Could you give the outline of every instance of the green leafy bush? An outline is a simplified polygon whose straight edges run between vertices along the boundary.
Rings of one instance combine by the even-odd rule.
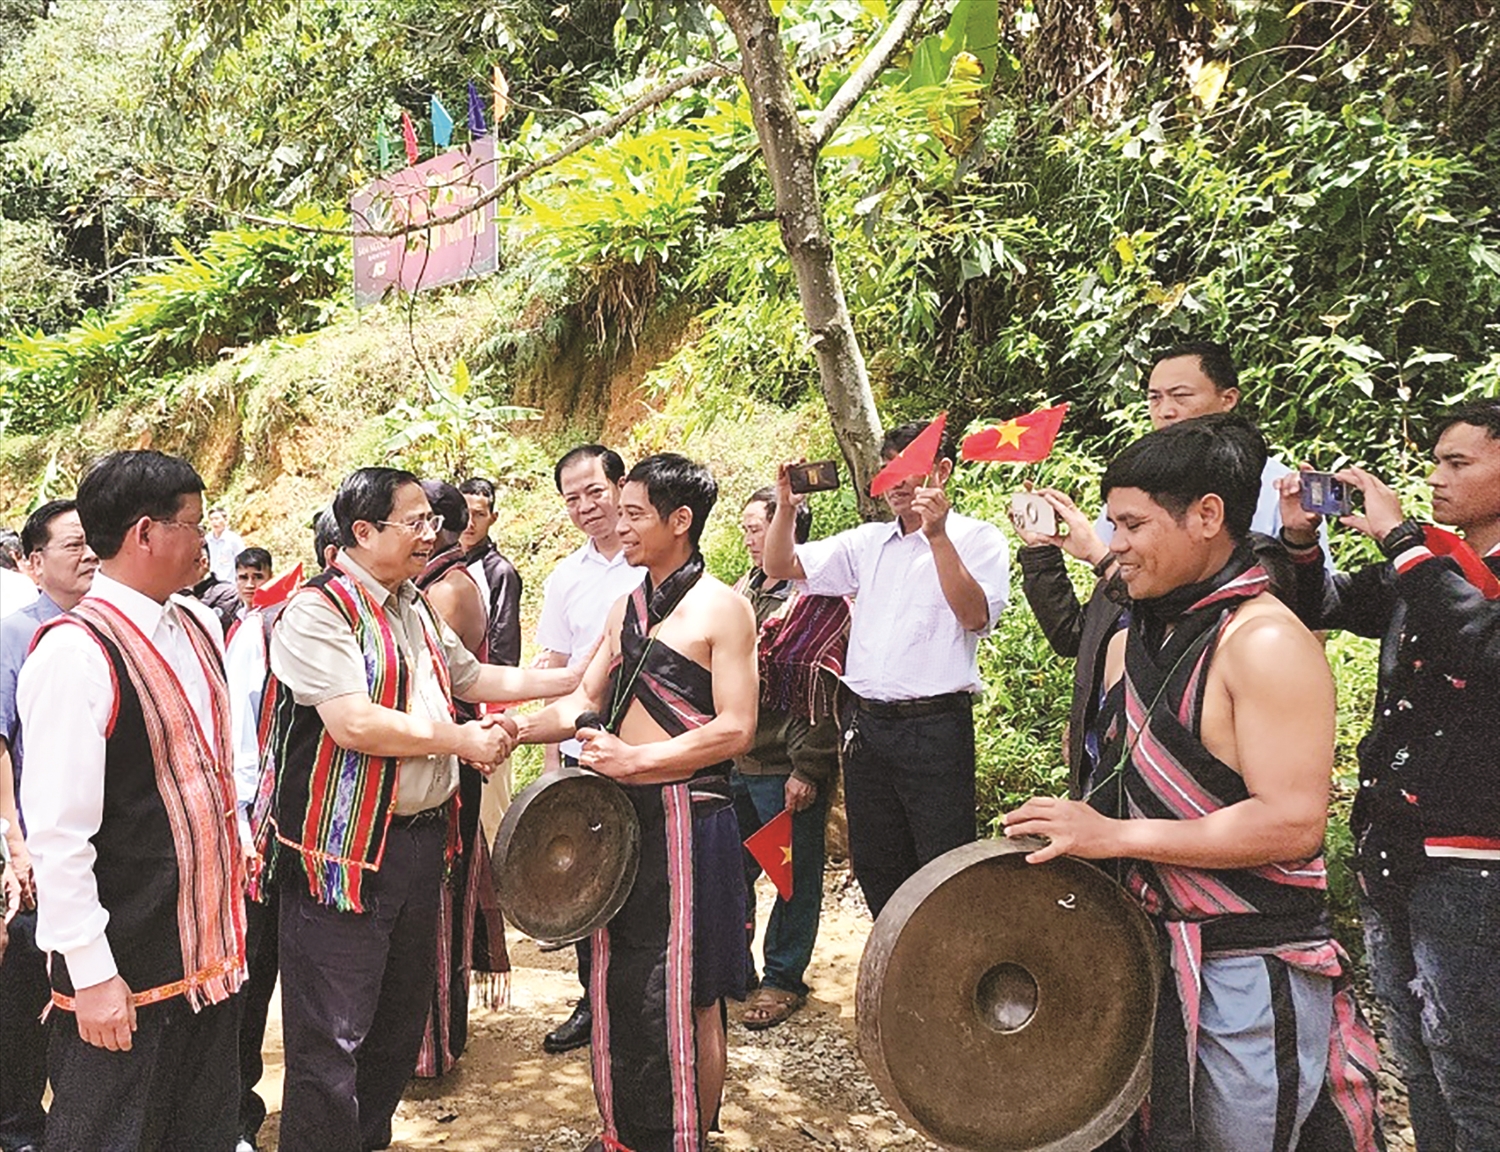
[[[86,413],[108,405],[131,386],[213,360],[226,351],[271,336],[307,331],[325,324],[335,303],[331,298],[347,283],[347,244],[342,238],[290,229],[245,229],[216,232],[196,256],[177,243],[178,257],[168,268],[141,276],[115,309],[106,315],[90,314],[74,327],[54,335],[22,333],[0,342],[0,419],[11,432],[35,432],[77,421]],[[308,208],[295,214],[300,223],[338,226],[342,220]]]

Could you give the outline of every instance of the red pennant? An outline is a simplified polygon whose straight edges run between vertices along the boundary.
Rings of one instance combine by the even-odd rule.
[[[870,490],[872,497],[878,497],[908,479],[930,475],[935,466],[946,422],[946,412],[940,414],[904,449],[883,467],[872,480]]]
[[[1500,598],[1500,579],[1484,562],[1471,545],[1455,534],[1432,526],[1424,526],[1425,545],[1434,555],[1447,556],[1456,561],[1466,579],[1480,591],[1486,599],[1495,600]]]
[[[408,165],[417,165],[419,158],[419,151],[417,138],[412,120],[407,110],[403,109],[401,115],[403,136]]]
[[[784,809],[744,841],[744,845],[774,884],[782,900],[790,900],[793,892],[792,859],[792,814],[790,809]]]
[[[1038,410],[969,435],[962,441],[961,458],[966,461],[1003,462],[1037,462],[1049,455],[1069,406],[1065,403],[1054,407]]]
[[[303,573],[302,565],[300,561],[293,569],[257,588],[253,596],[252,606],[256,608],[267,608],[287,600],[302,583]]]

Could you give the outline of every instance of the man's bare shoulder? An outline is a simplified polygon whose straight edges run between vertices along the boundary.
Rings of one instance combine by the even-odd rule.
[[[1309,669],[1327,672],[1326,660],[1318,640],[1285,604],[1269,593],[1263,593],[1241,604],[1225,627],[1218,650],[1221,664],[1229,671],[1243,670],[1252,673],[1286,674]]]
[[[695,615],[700,615],[709,634],[722,634],[729,630],[738,631],[748,627],[753,633],[755,626],[754,610],[749,600],[712,575],[705,573],[689,592],[688,597]]]

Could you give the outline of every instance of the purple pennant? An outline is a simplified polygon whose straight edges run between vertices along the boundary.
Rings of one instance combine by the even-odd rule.
[[[485,120],[482,103],[474,82],[470,81],[468,85],[468,125],[471,136],[477,138],[485,135],[489,131]]]

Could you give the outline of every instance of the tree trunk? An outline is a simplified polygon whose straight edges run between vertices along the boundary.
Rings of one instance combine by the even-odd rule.
[[[778,25],[767,0],[714,0],[732,27],[740,48],[742,72],[762,150],[772,178],[779,229],[797,279],[800,301],[818,364],[821,387],[834,432],[854,479],[862,517],[870,520],[886,514],[883,502],[868,497],[868,483],[880,466],[881,429],[863,356],[854,332],[822,210],[817,177],[817,153],[811,136],[799,118]]]

